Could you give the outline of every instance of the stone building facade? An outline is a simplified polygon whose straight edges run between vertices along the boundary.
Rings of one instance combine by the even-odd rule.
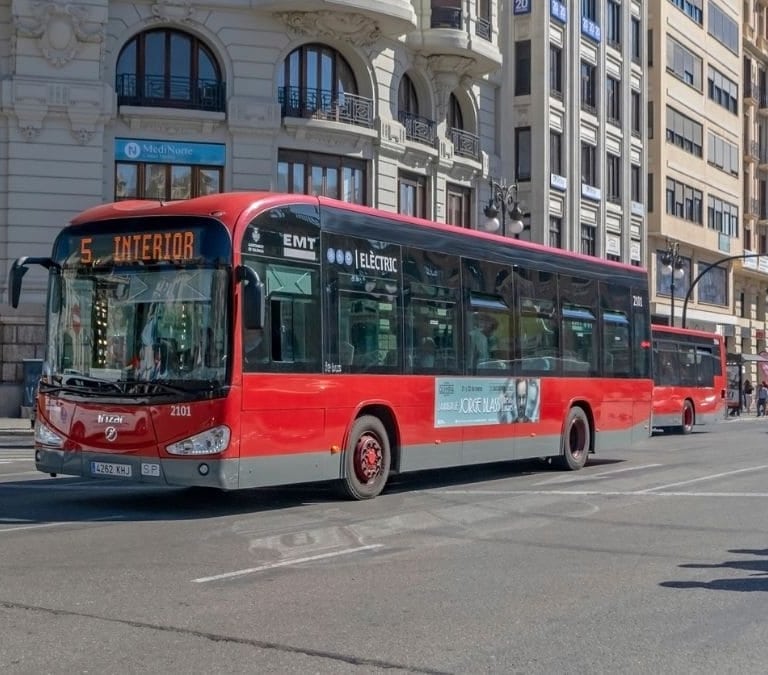
[[[472,2],[433,0],[346,1],[224,0],[213,5],[189,0],[162,0],[141,2],[0,0],[0,285],[6,297],[9,266],[18,256],[48,256],[56,235],[73,215],[98,203],[126,198],[179,199],[215,191],[270,189],[317,193],[468,227],[476,227],[481,205],[487,201],[487,177],[499,169],[499,122],[503,28],[510,25],[508,3],[491,0]],[[1,415],[17,415],[22,401],[23,360],[43,358],[45,274],[34,269],[27,273],[21,307],[0,309]]]

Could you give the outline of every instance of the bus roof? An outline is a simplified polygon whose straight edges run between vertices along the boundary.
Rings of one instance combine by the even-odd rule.
[[[652,324],[652,333],[661,333],[672,334],[680,336],[692,336],[708,338],[716,338],[720,339],[723,337],[720,334],[712,332],[695,329],[677,327],[661,324]]]
[[[233,232],[238,219],[243,212],[261,208],[290,204],[312,204],[364,214],[382,216],[408,224],[416,224],[423,227],[455,235],[458,229],[454,226],[340,201],[329,198],[293,193],[279,193],[264,191],[243,191],[218,193],[186,200],[169,201],[141,200],[127,200],[103,204],[87,209],[73,217],[69,224],[78,225],[93,222],[132,217],[175,216],[209,216],[217,219]],[[559,249],[554,249],[535,243],[472,229],[461,229],[461,235],[504,245],[581,261],[620,269],[626,272],[642,275],[647,274],[647,269]]]

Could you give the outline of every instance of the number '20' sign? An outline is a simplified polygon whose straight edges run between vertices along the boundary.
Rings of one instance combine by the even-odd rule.
[[[528,14],[531,13],[531,0],[513,0],[514,3],[513,8],[513,14],[516,15]]]

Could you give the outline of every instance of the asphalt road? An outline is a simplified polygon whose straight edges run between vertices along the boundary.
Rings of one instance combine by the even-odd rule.
[[[567,473],[530,463],[428,473],[396,480],[381,498],[361,503],[339,501],[326,486],[231,493],[135,487],[116,482],[47,477],[34,473],[30,439],[5,438],[0,454],[0,672],[7,673],[588,673],[765,673],[768,660],[768,627],[765,606],[768,588],[768,418],[723,423],[689,436],[656,436],[629,452],[603,451],[581,472]]]

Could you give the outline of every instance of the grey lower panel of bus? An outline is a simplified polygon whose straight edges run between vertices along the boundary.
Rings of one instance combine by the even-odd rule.
[[[343,455],[324,452],[222,460],[202,458],[159,459],[155,457],[139,457],[82,452],[78,453],[47,449],[36,449],[36,467],[41,472],[95,478],[104,478],[93,471],[94,463],[116,464],[130,467],[130,476],[105,477],[112,480],[159,485],[194,486],[212,487],[227,490],[333,480],[341,477]],[[560,435],[538,437],[523,437],[436,445],[428,444],[410,446],[402,451],[400,468],[402,472],[560,455]],[[602,433],[597,438],[597,449],[609,450],[628,446],[632,438],[648,434],[647,428],[639,427],[630,431]]]
[[[653,427],[661,428],[668,427],[678,427],[682,426],[682,411],[678,413],[665,414],[661,415],[657,414],[653,416]],[[712,412],[714,413],[695,413],[695,425],[702,425],[715,424],[721,420],[723,413]]]

